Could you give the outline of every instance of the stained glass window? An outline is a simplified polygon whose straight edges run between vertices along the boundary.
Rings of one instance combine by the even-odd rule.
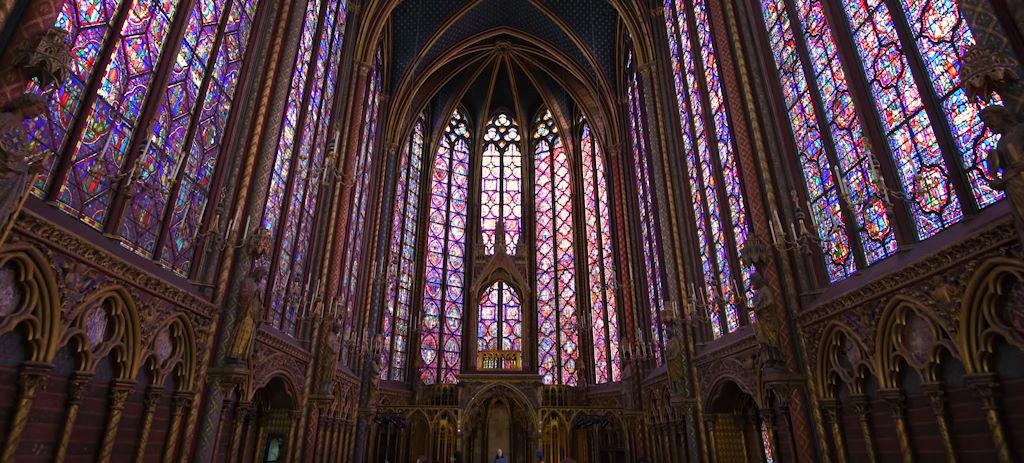
[[[683,147],[694,214],[698,250],[703,272],[703,288],[699,294],[707,303],[713,336],[717,337],[739,328],[741,316],[750,316],[740,310],[750,298],[750,271],[739,265],[738,253],[745,243],[747,234],[746,207],[733,148],[729,123],[706,6],[704,0],[665,0],[665,15],[682,133]],[[722,301],[725,313],[721,313],[717,301]],[[698,293],[690,289],[691,298],[696,298]]]
[[[575,385],[577,380],[578,340],[577,300],[573,228],[571,170],[566,149],[550,111],[545,111],[534,123],[533,139],[535,154],[537,309],[538,313],[538,360],[539,372],[545,384],[560,384]]]
[[[465,263],[469,157],[471,139],[465,112],[455,110],[441,139],[433,165],[426,237],[426,259],[423,298],[423,317],[421,323],[421,355],[423,363],[421,378],[427,384],[456,382],[460,364]]]
[[[522,179],[522,156],[518,145],[521,139],[518,126],[513,118],[506,113],[498,113],[487,125],[483,140],[482,172],[481,177],[481,229],[483,236],[484,252],[489,255],[494,253],[499,226],[503,229],[507,255],[515,255],[522,227],[522,197],[521,193]]]
[[[843,7],[847,14],[854,39],[887,140],[896,162],[900,183],[911,198],[909,202],[919,238],[927,238],[962,218],[962,208],[950,182],[948,168],[944,163],[933,123],[926,110],[908,62],[907,51],[900,39],[888,7],[880,0],[842,0]]]
[[[108,63],[100,78],[99,89],[89,108],[84,113],[84,131],[78,139],[70,142],[71,169],[66,178],[57,180],[62,182],[57,204],[61,209],[97,229],[102,229],[116,182],[128,154],[132,133],[139,121],[145,101],[165,49],[166,41],[179,1],[173,0],[163,2],[136,0],[121,28]],[[138,162],[125,171],[127,182],[134,182],[139,174]]]
[[[831,281],[847,277],[857,266],[849,257],[863,252],[863,260],[869,265],[896,252],[897,243],[890,222],[893,213],[887,206],[906,197],[918,239],[926,239],[962,218],[964,202],[984,207],[998,201],[1003,195],[989,187],[982,164],[986,152],[995,145],[997,137],[984,130],[976,106],[970,104],[959,84],[959,64],[967,47],[976,42],[953,0],[922,1],[899,0],[899,10],[880,0],[843,0],[837,17],[827,18],[824,3],[819,0],[760,0],[762,10],[804,176],[811,215],[818,232]],[[895,164],[895,181],[904,191],[893,193],[883,191],[881,163],[891,159]],[[871,93],[865,106],[856,105],[846,78],[863,79]],[[861,123],[878,124],[888,146],[871,146],[862,128]],[[968,197],[958,196],[950,172],[963,168]],[[836,40],[851,39],[853,55],[842,55]],[[850,230],[859,231],[851,240]]]
[[[419,215],[419,200],[423,151],[425,118],[421,115],[416,122],[401,154],[398,171],[400,176],[397,181],[393,217],[391,225],[390,258],[388,269],[382,334],[389,347],[385,352],[384,364],[390,366],[380,372],[381,378],[401,381],[405,380],[406,348],[409,332],[410,309],[416,246],[416,232]]]
[[[794,32],[790,14],[785,10],[784,0],[763,0],[762,7],[790,118],[790,122],[797,145],[809,199],[811,216],[821,243],[827,269],[831,282],[848,277],[857,268],[849,234],[850,229],[859,230],[866,262],[870,264],[893,253],[896,248],[896,241],[887,214],[887,210],[877,186],[870,179],[868,154],[861,142],[863,135],[832,34],[825,21],[821,3],[816,0],[799,0],[799,7],[808,9],[798,16],[803,33],[798,38]],[[811,49],[812,79],[806,77],[803,55],[799,49]],[[842,201],[846,201],[859,226],[850,227],[845,221]],[[820,124],[817,108],[822,108],[827,127]]]
[[[278,257],[271,268],[270,324],[288,334],[294,334],[298,312],[301,305],[296,296],[310,291],[309,275],[303,278],[320,185],[323,179],[327,134],[321,127],[329,126],[338,67],[336,56],[341,50],[345,11],[343,4],[335,0],[323,2],[312,1],[307,4],[306,19],[294,68],[268,196],[263,225],[278,240]]]
[[[981,121],[978,107],[970,102],[960,84],[959,66],[967,49],[975,44],[975,40],[954,0],[901,0],[903,14],[908,22],[919,52],[923,60],[933,90],[940,101],[959,152],[957,157],[965,170],[977,204],[983,207],[990,205],[1002,198],[1004,193],[992,189],[988,184],[984,164],[988,151],[995,147],[998,137],[987,131]]]
[[[513,287],[503,281],[499,281],[494,283],[485,290],[479,303],[478,338],[478,351],[521,351],[522,327],[522,307],[518,293]]]
[[[58,207],[95,228],[117,230],[124,246],[184,276],[188,275],[221,144],[231,110],[241,65],[244,60],[258,0],[214,0],[180,3],[189,10],[178,11],[179,1],[66,0],[54,25],[68,33],[67,41],[72,48],[71,76],[54,90],[41,91],[35,83],[29,83],[27,91],[40,93],[50,101],[47,116],[34,121],[31,130],[36,149],[59,153],[48,161],[34,186],[33,194],[44,199],[53,188]],[[176,17],[184,25],[181,40],[169,41]],[[158,71],[168,72],[166,81],[157,80]]]
[[[362,130],[359,154],[355,160],[352,199],[349,212],[346,242],[344,248],[345,270],[341,286],[340,303],[346,307],[355,303],[355,294],[358,283],[366,213],[370,191],[369,184],[373,167],[373,162],[376,157],[377,122],[382,84],[383,56],[381,46],[378,45],[374,63],[366,90],[362,121]]]
[[[621,362],[619,356],[619,339],[617,306],[612,283],[615,279],[611,232],[611,217],[604,161],[600,148],[588,124],[584,122],[581,130],[580,145],[583,186],[584,221],[586,229],[587,265],[591,309],[590,313],[593,332],[594,366],[595,382],[599,384],[621,380]]]
[[[664,305],[664,297],[661,274],[662,268],[656,214],[657,208],[653,191],[654,186],[649,175],[649,154],[646,142],[646,130],[644,118],[643,97],[637,74],[633,68],[632,55],[630,52],[627,65],[629,69],[627,91],[632,152],[633,161],[636,167],[636,188],[642,245],[643,268],[647,292],[653,355],[660,361],[662,348],[664,344],[661,316]]]

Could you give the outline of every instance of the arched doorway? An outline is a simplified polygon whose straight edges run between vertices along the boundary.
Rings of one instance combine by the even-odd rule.
[[[739,463],[765,461],[761,430],[757,405],[753,397],[745,392],[734,382],[728,381],[720,386],[708,409],[709,413],[706,417],[706,432],[710,433],[708,442],[714,454],[714,461],[718,463]]]
[[[293,425],[296,415],[292,412],[295,408],[295,402],[290,388],[284,379],[280,377],[274,377],[264,386],[255,392],[253,402],[256,415],[255,423],[257,428],[254,438],[245,454],[254,456],[251,461],[270,463],[289,461],[289,453],[292,449],[293,444],[291,436],[295,429]]]
[[[529,463],[535,461],[533,456],[538,444],[534,434],[534,414],[531,407],[522,400],[520,395],[503,386],[496,386],[472,401],[464,418],[463,433],[466,461],[491,461],[500,447],[509,463]]]

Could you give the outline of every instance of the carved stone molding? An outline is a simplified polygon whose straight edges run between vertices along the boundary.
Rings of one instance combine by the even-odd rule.
[[[206,300],[170,284],[147,271],[128,263],[117,256],[92,244],[78,235],[58,227],[26,209],[16,224],[16,230],[19,234],[19,240],[41,244],[43,248],[64,252],[78,261],[89,265],[97,271],[113,276],[149,293],[164,299],[186,311],[193,312],[208,320],[216,316],[216,309],[213,304]]]

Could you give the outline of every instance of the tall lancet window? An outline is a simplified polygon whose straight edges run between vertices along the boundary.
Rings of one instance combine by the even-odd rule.
[[[381,370],[381,378],[399,381],[405,380],[406,350],[409,332],[410,310],[416,246],[416,232],[419,215],[419,205],[421,178],[421,167],[423,160],[424,132],[425,119],[422,114],[416,121],[411,133],[402,149],[398,172],[393,219],[391,224],[390,259],[388,267],[382,333],[387,346],[384,362],[389,367]]]
[[[574,248],[571,168],[563,142],[551,113],[546,111],[536,120],[533,136],[535,153],[536,227],[537,240],[536,263],[537,267],[538,353],[539,372],[545,384],[560,384],[575,385],[577,381],[578,341],[577,298]]]
[[[71,72],[66,80],[43,92],[34,81],[25,90],[42,96],[49,102],[45,117],[37,118],[30,127],[34,151],[53,151],[31,191],[38,197],[55,201],[59,208],[93,227],[120,237],[122,245],[184,277],[189,274],[205,223],[204,216],[230,115],[243,61],[251,54],[247,49],[259,0],[215,0],[196,2],[141,0],[65,0],[54,25],[68,34],[66,40],[72,51]]]
[[[521,351],[522,327],[522,307],[521,300],[516,290],[502,280],[494,283],[485,290],[481,298],[479,305],[478,336],[478,351]],[[502,365],[503,368],[510,368],[510,365]]]
[[[481,179],[481,229],[485,254],[489,255],[494,254],[500,226],[504,231],[504,237],[507,255],[512,255],[516,253],[522,226],[522,155],[519,148],[520,138],[519,127],[511,116],[506,113],[498,113],[489,123],[484,134]]]
[[[310,275],[306,274],[307,259],[324,165],[328,131],[319,128],[329,126],[338,66],[335,56],[339,53],[344,26],[344,8],[340,1],[310,1],[307,5],[306,18],[297,53],[280,133],[262,224],[276,241],[268,276],[270,312],[268,322],[288,335],[294,335],[299,307],[298,295],[310,291]]]
[[[612,284],[616,278],[613,257],[611,230],[611,217],[604,160],[599,145],[588,124],[584,121],[581,131],[580,144],[583,187],[584,220],[586,228],[587,264],[591,308],[590,313],[593,331],[595,383],[621,381],[621,365],[619,355],[619,342],[617,305]]]
[[[1001,199],[1003,193],[990,189],[983,166],[985,155],[998,138],[984,129],[977,109],[959,86],[959,61],[975,41],[953,0],[938,0],[929,2],[899,1],[901,8],[889,9],[895,4],[872,0],[846,0],[833,4],[816,0],[760,0],[760,5],[779,80],[800,158],[811,216],[821,239],[829,278],[833,282],[894,253],[898,244],[890,222],[906,223],[923,240],[962,218],[964,204],[983,208]],[[872,94],[858,99],[851,94],[848,81],[863,83]],[[864,127],[876,127],[883,135],[883,142],[872,146]],[[897,196],[905,196],[910,218],[899,217],[897,208]],[[889,192],[885,185],[899,185],[901,192]],[[841,42],[850,42],[853,47],[841,47]],[[894,168],[887,172],[882,167],[889,164]]]
[[[470,133],[464,111],[455,110],[441,139],[433,165],[426,237],[426,258],[421,329],[421,354],[423,365],[420,372],[422,380],[427,384],[456,382],[460,366],[462,319],[464,301],[467,205],[469,185],[468,179],[470,144]]]
[[[703,289],[689,289],[692,298],[700,297],[707,307],[713,336],[718,337],[739,328],[741,319],[753,314],[743,309],[750,298],[750,269],[739,264],[739,251],[745,243],[748,231],[745,200],[740,181],[731,132],[705,0],[667,0],[665,4],[666,22],[672,61],[689,189],[692,199],[698,252],[702,263]],[[720,312],[720,306],[724,306],[724,314]]]
[[[664,306],[664,297],[661,274],[662,270],[660,246],[658,235],[657,216],[657,206],[653,189],[655,185],[650,177],[650,153],[647,146],[647,136],[643,105],[643,97],[638,75],[635,70],[631,52],[627,61],[627,92],[631,142],[633,163],[636,167],[635,175],[636,197],[638,205],[640,233],[642,242],[641,255],[646,286],[639,289],[646,292],[651,334],[650,344],[643,347],[644,351],[650,350],[654,357],[660,361],[662,348],[665,342],[661,317]]]

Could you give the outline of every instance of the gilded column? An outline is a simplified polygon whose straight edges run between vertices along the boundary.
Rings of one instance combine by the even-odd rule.
[[[102,438],[99,455],[97,461],[103,463],[109,462],[124,408],[124,404],[134,386],[134,382],[127,380],[119,380],[114,381],[111,393],[107,421]]]
[[[240,401],[236,406],[236,412],[234,418],[234,424],[232,432],[230,451],[228,455],[229,461],[233,458],[240,461],[237,457],[239,453],[245,423],[250,419],[252,412],[252,406],[251,402]]]
[[[13,418],[9,427],[10,430],[6,440],[1,460],[4,463],[13,463],[20,441],[21,435],[24,430],[36,393],[43,387],[52,365],[33,362],[26,362],[19,376],[19,396]]]
[[[68,446],[74,427],[81,402],[82,396],[91,381],[92,375],[84,373],[75,373],[72,378],[68,388],[66,411],[62,431],[55,452],[54,462],[58,463],[63,462],[66,456]]]
[[[931,407],[936,419],[936,423],[943,441],[948,463],[957,463],[957,458],[950,432],[947,419],[947,397],[943,389],[941,384],[933,383],[931,384],[925,384],[923,387],[928,396]]]
[[[829,427],[831,432],[834,445],[836,458],[839,463],[847,463],[844,436],[840,427],[840,404],[834,399],[824,399],[819,401],[822,412]],[[823,448],[823,452],[827,452],[827,448]]]
[[[138,442],[134,460],[136,463],[140,463],[144,461],[148,441],[154,415],[157,405],[162,395],[160,388],[150,387],[146,392],[144,399],[144,408],[143,412],[142,425],[139,431]]]
[[[905,414],[905,398],[900,390],[886,390],[880,392],[880,396],[885,400],[890,409],[896,429],[897,437],[900,446],[901,456],[904,463],[912,463],[914,461],[907,428]]]
[[[715,424],[716,414],[704,414],[705,427],[707,434],[706,444],[705,448],[706,452],[704,461],[715,463],[717,460],[717,451],[715,439]]]
[[[182,420],[185,412],[191,409],[192,395],[187,393],[177,393],[172,399],[171,422],[167,434],[162,463],[169,463],[173,462],[176,454]]]
[[[867,397],[863,395],[856,395],[851,397],[853,401],[856,413],[859,419],[862,435],[865,442],[865,449],[867,453],[868,462],[875,463],[877,460],[873,442],[873,436],[870,424],[870,406]]]
[[[986,417],[999,463],[1010,463],[1013,459],[1006,439],[1003,425],[998,412],[997,385],[995,374],[984,374],[968,375],[966,379],[969,385],[979,398]]]

